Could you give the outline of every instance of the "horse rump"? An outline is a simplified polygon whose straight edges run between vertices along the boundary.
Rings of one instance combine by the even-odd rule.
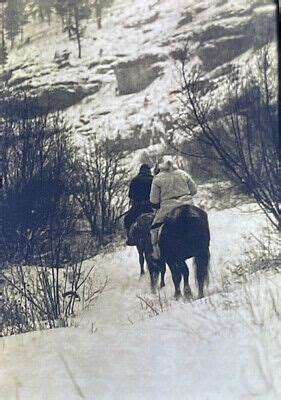
[[[163,226],[160,231],[159,238],[159,246],[161,251],[161,255],[170,267],[175,285],[176,295],[179,291],[179,283],[181,279],[178,273],[178,266],[182,264],[186,259],[193,258],[196,268],[196,278],[199,290],[199,298],[203,297],[203,287],[208,284],[209,274],[209,265],[210,255],[209,251],[210,235],[207,215],[204,211],[197,207],[192,205],[183,205],[173,209],[166,217]]]
[[[162,253],[165,258],[179,261],[200,255],[204,249],[208,249],[210,241],[210,234],[207,215],[205,211],[193,205],[182,205],[172,210],[166,217],[159,236],[159,245]]]

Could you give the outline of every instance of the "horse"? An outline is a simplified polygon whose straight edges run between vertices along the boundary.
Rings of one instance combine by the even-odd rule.
[[[144,273],[144,262],[146,261],[147,265],[150,275],[150,282],[152,294],[156,292],[156,287],[159,277],[159,273],[161,273],[160,289],[165,286],[165,280],[164,278],[166,270],[166,266],[165,262],[161,261],[155,261],[152,256],[153,249],[151,244],[150,229],[154,217],[154,213],[144,213],[139,216],[134,223],[131,228],[131,233],[137,248],[139,256],[139,261],[141,270],[140,274],[143,275]]]
[[[209,268],[210,254],[209,250],[210,236],[207,213],[201,209],[193,205],[186,204],[174,208],[165,218],[159,232],[158,242],[161,254],[161,258],[167,263],[171,271],[173,281],[175,288],[175,298],[179,298],[181,295],[180,285],[182,277],[184,284],[184,295],[188,300],[191,296],[191,291],[188,280],[189,276],[189,271],[185,259],[194,258],[194,263],[196,267],[196,279],[198,286],[198,298],[204,297],[203,287],[209,282]]]

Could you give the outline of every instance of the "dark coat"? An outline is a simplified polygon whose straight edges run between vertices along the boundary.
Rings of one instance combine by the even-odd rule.
[[[124,219],[124,223],[128,235],[130,227],[135,220],[143,213],[147,213],[152,212],[151,204],[149,200],[150,193],[153,177],[149,171],[140,171],[138,175],[132,179],[129,190],[129,197],[131,201],[131,207],[127,213]]]
[[[149,201],[150,193],[153,177],[149,172],[140,172],[137,176],[133,178],[130,185],[129,194],[129,198],[131,199],[132,203],[139,203],[143,201]]]

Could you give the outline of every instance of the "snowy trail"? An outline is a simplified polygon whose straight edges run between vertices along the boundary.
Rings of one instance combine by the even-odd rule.
[[[102,281],[108,278],[108,282],[106,286],[105,290],[94,305],[95,313],[85,313],[80,326],[85,326],[92,322],[99,329],[106,329],[110,326],[119,326],[131,324],[129,319],[133,318],[140,309],[136,295],[147,292],[149,288],[149,277],[148,272],[141,278],[139,274],[139,266],[137,261],[138,255],[135,248],[123,248],[112,254],[108,254],[102,257],[97,257],[94,263],[98,265],[99,276]]]
[[[253,344],[252,332],[247,332],[241,321],[237,321],[236,311],[211,312],[205,299],[188,304],[172,301],[173,287],[169,270],[166,276],[167,287],[163,291],[171,303],[171,309],[154,318],[145,320],[137,295],[150,296],[148,273],[140,280],[137,253],[133,248],[122,248],[113,253],[96,257],[97,270],[101,278],[109,277],[108,285],[91,310],[84,313],[77,328],[57,329],[50,331],[38,332],[1,339],[0,399],[11,400],[74,400],[79,399],[96,400],[171,400],[179,398],[197,400],[274,399],[267,391],[263,398],[265,387],[248,346]],[[238,262],[247,246],[249,250],[255,243],[244,239],[266,223],[260,214],[241,214],[235,209],[209,213],[212,238],[212,264],[210,293],[215,298],[223,270],[231,263]],[[194,279],[191,275],[191,286],[195,294]],[[255,397],[255,393],[260,393],[259,397]]]
[[[95,327],[118,325],[119,326],[130,324],[130,320],[135,322],[143,317],[140,307],[140,302],[136,295],[150,296],[149,283],[149,274],[147,270],[145,276],[140,277],[139,273],[138,254],[136,249],[123,247],[112,254],[108,254],[102,257],[97,257],[95,261],[102,278],[110,278],[105,291],[98,299],[93,313],[86,313],[80,325],[85,326],[94,323]],[[252,212],[245,207],[245,214],[241,215],[237,210],[233,209],[217,212],[209,212],[209,219],[211,234],[211,260],[210,273],[211,277],[209,287],[206,292],[207,296],[214,293],[221,289],[221,280],[227,268],[240,263],[242,254],[249,252],[251,247],[257,244],[255,239],[251,236],[251,232],[257,232],[256,227],[258,223],[261,229],[267,224],[262,213],[256,214],[254,218]],[[166,287],[159,292],[168,299],[173,298],[174,288],[168,266],[165,277]],[[190,282],[194,299],[197,294],[197,289],[192,261],[189,259]]]

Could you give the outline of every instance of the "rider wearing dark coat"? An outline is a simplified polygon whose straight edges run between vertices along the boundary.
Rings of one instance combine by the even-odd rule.
[[[153,178],[149,165],[145,164],[142,164],[139,171],[138,175],[133,178],[130,184],[129,195],[131,207],[124,219],[124,224],[128,235],[131,226],[136,219],[143,213],[152,212],[151,204],[149,200],[151,187]],[[130,242],[130,238],[127,242],[127,244],[132,245],[134,244]]]

